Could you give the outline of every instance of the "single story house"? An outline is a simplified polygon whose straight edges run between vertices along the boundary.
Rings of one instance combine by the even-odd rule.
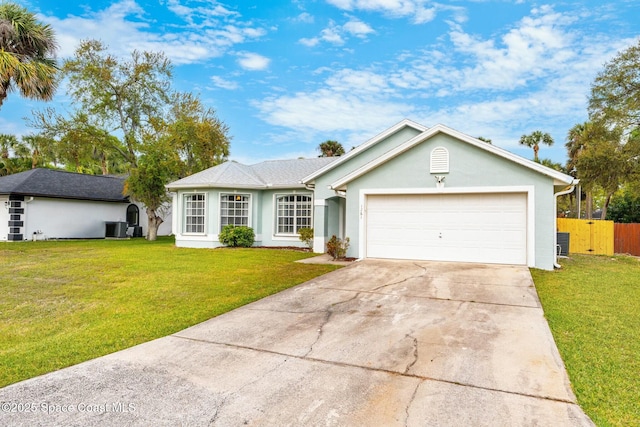
[[[0,241],[42,240],[52,238],[93,238],[118,237],[125,235],[146,235],[148,222],[143,206],[132,202],[123,193],[125,179],[121,177],[88,175],[48,169],[38,168],[16,174],[0,177]],[[171,235],[171,218],[167,219],[160,227],[159,235]]]
[[[515,264],[551,270],[556,265],[556,197],[571,191],[577,182],[574,178],[442,125],[426,127],[409,120],[404,120],[340,157],[271,161],[250,165],[228,162],[169,184],[167,188],[173,192],[173,227],[178,247],[219,247],[218,234],[226,224],[247,225],[256,231],[256,245],[273,246],[301,245],[297,231],[303,227],[314,227],[314,252],[324,252],[326,243],[332,235],[351,239],[347,256],[359,258],[383,258]]]

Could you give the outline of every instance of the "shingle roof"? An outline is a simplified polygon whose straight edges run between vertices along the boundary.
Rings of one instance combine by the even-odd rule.
[[[72,199],[121,202],[127,202],[128,198],[123,195],[124,185],[124,178],[118,177],[89,175],[39,168],[16,174],[0,177],[0,194],[10,194],[28,196],[33,196]]]
[[[255,188],[302,187],[301,179],[335,160],[335,157],[318,157],[320,158],[264,161],[253,165],[244,165],[233,161],[229,161],[177,181],[168,184],[166,188],[211,187],[222,187]]]

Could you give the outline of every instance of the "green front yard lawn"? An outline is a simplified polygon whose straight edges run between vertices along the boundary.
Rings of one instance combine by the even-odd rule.
[[[552,272],[533,270],[532,274],[545,314],[570,377],[573,388],[580,405],[598,426],[640,426],[640,259],[624,256],[608,257],[604,256],[572,255],[570,259],[561,260],[562,269]]]
[[[1,243],[0,249],[0,387],[84,361],[173,333],[248,303],[293,286],[338,268],[330,265],[308,265],[293,262],[313,255],[297,251],[262,249],[197,249],[175,248],[172,238],[161,238],[155,242],[137,239],[123,241],[107,240]]]
[[[138,239],[122,241],[109,240],[7,243],[0,245],[0,387],[170,334],[245,304],[290,287],[337,268],[329,265],[308,265],[292,262],[312,255],[304,252],[262,249],[177,249],[170,238],[162,238],[155,242]],[[579,403],[598,426],[640,426],[640,264],[638,258],[622,257],[575,256],[562,261],[563,269],[553,272],[531,270],[547,318],[567,369]]]

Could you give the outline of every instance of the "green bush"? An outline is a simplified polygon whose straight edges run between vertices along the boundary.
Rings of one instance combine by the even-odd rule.
[[[606,219],[619,223],[640,223],[640,198],[628,193],[625,193],[618,197],[614,197],[608,208]]]
[[[300,241],[304,242],[311,250],[313,247],[314,232],[313,228],[300,228],[298,230]]]
[[[252,228],[245,226],[226,225],[219,234],[219,241],[227,246],[234,247],[248,247],[252,246],[255,240],[255,234]]]
[[[344,240],[338,238],[334,234],[327,243],[327,252],[334,260],[339,259],[345,258],[348,249],[350,240],[347,236]]]

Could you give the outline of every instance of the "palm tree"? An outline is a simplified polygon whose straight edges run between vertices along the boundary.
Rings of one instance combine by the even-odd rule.
[[[534,153],[534,161],[539,163],[538,151],[539,153],[539,145],[544,144],[550,146],[554,144],[553,138],[548,133],[544,133],[538,130],[537,130],[528,135],[522,135],[519,142],[522,145],[527,146],[533,149]]]
[[[318,145],[319,150],[321,151],[321,155],[318,157],[331,157],[343,155],[345,151],[342,145],[338,142],[334,140],[328,140]]]
[[[585,130],[589,123],[585,122],[574,125],[568,132],[567,137],[567,141],[565,144],[567,151],[568,159],[566,167],[570,174],[575,177],[576,162],[578,157],[584,148],[584,140]]]
[[[26,9],[14,3],[0,3],[0,108],[8,93],[17,88],[24,97],[40,100],[49,100],[53,97],[57,84],[56,75],[58,71],[54,54],[57,48],[54,31],[50,26],[38,22],[33,14]]]

